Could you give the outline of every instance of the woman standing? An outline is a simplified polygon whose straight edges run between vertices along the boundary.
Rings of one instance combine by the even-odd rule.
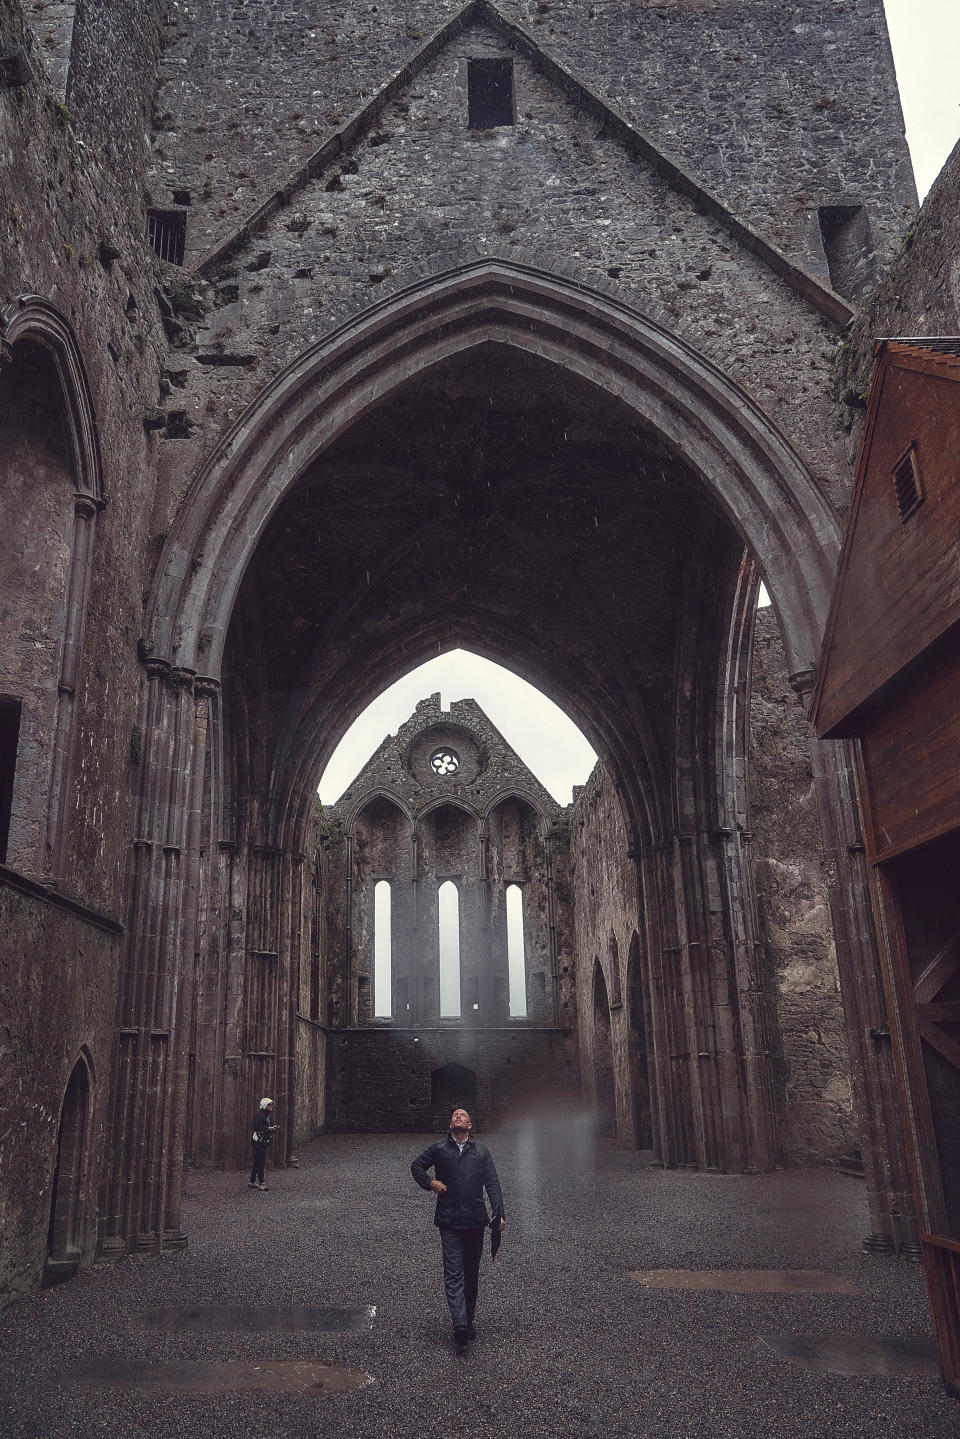
[[[273,1136],[279,1126],[273,1122],[273,1101],[265,1096],[261,1101],[259,1109],[253,1123],[252,1144],[252,1167],[248,1186],[264,1190],[269,1189],[264,1180],[264,1170],[267,1147],[272,1143]]]

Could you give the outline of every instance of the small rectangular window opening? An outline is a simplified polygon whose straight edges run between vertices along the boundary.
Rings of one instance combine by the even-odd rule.
[[[468,123],[471,130],[482,130],[515,125],[513,61],[509,59],[476,59],[468,61]]]
[[[874,276],[873,256],[867,212],[862,205],[828,205],[819,207],[818,216],[822,243],[832,288],[847,299],[857,299],[871,288]]]
[[[146,217],[147,239],[160,258],[175,265],[182,265],[185,251],[186,216],[182,211],[172,211],[149,209]]]
[[[6,863],[9,837],[22,706],[21,700],[10,697],[0,696],[0,863]]]
[[[921,477],[917,461],[915,444],[911,444],[909,449],[892,469],[896,501],[901,521],[905,521],[920,505],[924,497]]]

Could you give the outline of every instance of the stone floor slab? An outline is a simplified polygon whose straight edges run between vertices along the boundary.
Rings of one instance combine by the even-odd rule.
[[[173,1305],[146,1312],[140,1318],[145,1327],[166,1330],[195,1330],[260,1332],[278,1333],[303,1331],[341,1333],[370,1329],[376,1317],[376,1306],[337,1307],[329,1306],[209,1305]]]
[[[767,1270],[763,1269],[729,1270],[662,1270],[630,1271],[630,1277],[643,1287],[660,1289],[713,1290],[736,1294],[785,1294],[808,1293],[856,1295],[858,1287],[849,1280],[820,1270],[794,1269]]]
[[[79,1384],[112,1386],[129,1389],[138,1388],[194,1394],[264,1393],[275,1394],[305,1394],[321,1397],[354,1391],[373,1381],[368,1374],[347,1366],[302,1360],[282,1361],[171,1361],[164,1363],[141,1363],[119,1359],[92,1361],[81,1368],[68,1371],[68,1378]]]
[[[905,1336],[855,1335],[802,1336],[798,1335],[765,1336],[763,1341],[779,1355],[806,1369],[845,1375],[869,1375],[937,1377],[939,1373],[934,1342],[924,1338]],[[960,1412],[958,1412],[958,1430],[960,1430]]]

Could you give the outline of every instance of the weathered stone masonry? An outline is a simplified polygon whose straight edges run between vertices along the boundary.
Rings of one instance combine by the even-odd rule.
[[[341,1041],[427,1116],[423,1069],[403,1077],[374,1028],[354,1031],[361,995],[334,937],[354,919],[328,874],[340,841],[317,824],[313,790],[326,758],[362,704],[420,659],[459,642],[520,669],[568,708],[595,744],[608,776],[581,810],[611,841],[605,880],[579,922],[592,973],[553,914],[551,1020],[530,1039],[576,1077],[572,1015],[609,1023],[609,1063],[582,1056],[587,1091],[610,1077],[620,1137],[651,1140],[664,1163],[732,1167],[771,1164],[788,1133],[832,1148],[843,1104],[823,1097],[840,1065],[821,931],[810,942],[826,1064],[802,1040],[799,1008],[772,1021],[763,944],[781,981],[791,968],[767,878],[795,858],[771,842],[760,863],[751,857],[748,686],[759,574],[771,588],[792,687],[809,690],[834,568],[850,437],[829,389],[840,331],[872,274],[890,260],[914,200],[880,1],[671,0],[640,3],[344,5],[322,16],[299,3],[0,3],[0,412],[4,517],[3,715],[18,735],[7,855],[0,1062],[5,1294],[35,1286],[45,1266],[178,1244],[182,1165],[239,1162],[251,1100],[269,1091],[287,1117],[278,1159],[347,1111]],[[866,1037],[884,1022],[850,770],[842,745],[813,750],[855,1101],[861,1119],[873,1231],[884,1244],[910,1231],[890,1066]],[[466,127],[470,60],[512,62],[517,123],[483,132]],[[457,1029],[498,1083],[477,1093],[492,1112],[513,1093],[513,1033]],[[146,207],[186,218],[186,267],[163,264],[144,242]],[[573,826],[570,856],[551,838],[555,909],[592,881]],[[792,730],[789,805],[803,788]],[[504,871],[489,871],[493,934]],[[514,818],[486,842],[504,854]]]

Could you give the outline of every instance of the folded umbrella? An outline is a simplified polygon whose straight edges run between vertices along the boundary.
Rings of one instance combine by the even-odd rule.
[[[491,1221],[491,1260],[495,1260],[501,1243],[501,1238],[500,1215],[495,1215]]]

